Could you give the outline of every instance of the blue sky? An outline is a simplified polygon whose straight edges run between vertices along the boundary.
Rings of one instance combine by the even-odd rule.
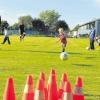
[[[62,19],[66,21],[69,25],[70,27],[74,27],[76,24],[80,24],[85,22],[90,21],[96,18],[100,18],[100,0],[0,0],[0,14],[3,18],[4,19],[8,20],[9,23],[12,24],[17,21],[18,17],[20,16],[27,15],[31,15],[33,18],[38,17],[39,13],[44,10],[54,10],[58,12],[61,16],[60,19]]]

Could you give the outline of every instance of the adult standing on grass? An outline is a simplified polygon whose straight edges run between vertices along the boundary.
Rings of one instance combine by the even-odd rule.
[[[21,42],[24,38],[26,34],[25,33],[25,27],[23,21],[22,21],[19,26],[20,38],[20,40]]]
[[[90,43],[89,51],[90,50],[94,50],[95,48],[94,47],[95,35],[95,30],[93,26],[92,27],[92,28],[89,35]]]
[[[6,22],[5,21],[3,29],[5,30],[3,32],[5,36],[3,41],[2,44],[5,44],[7,40],[9,45],[12,44],[10,42],[8,29],[9,24]]]

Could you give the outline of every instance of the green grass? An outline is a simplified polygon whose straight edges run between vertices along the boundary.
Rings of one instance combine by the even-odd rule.
[[[48,78],[50,71],[52,67],[56,69],[57,79],[58,87],[59,85],[61,76],[63,72],[66,72],[70,81],[72,85],[72,90],[74,87],[74,86],[76,78],[78,75],[82,77],[83,79],[83,88],[85,96],[85,100],[100,100],[100,47],[99,47],[95,45],[96,49],[95,51],[88,51],[85,49],[88,45],[89,43],[88,39],[68,39],[67,53],[68,51],[69,55],[69,56],[68,60],[64,61],[61,61],[59,57],[60,52],[61,50],[60,43],[56,43],[57,39],[58,38],[42,37],[26,37],[24,41],[20,42],[19,39],[20,38],[16,36],[12,36],[10,37],[11,41],[11,45],[6,44],[4,45],[0,45],[0,100],[2,100],[2,98],[6,82],[7,78],[11,75],[14,79],[14,83],[16,94],[17,100],[21,100],[21,98],[26,80],[26,78],[28,74],[32,74],[34,78],[34,88],[36,85],[36,83],[38,79],[39,74],[41,71],[45,72],[46,76],[46,80],[48,80]],[[0,41],[4,40],[3,39],[2,35],[0,38]]]

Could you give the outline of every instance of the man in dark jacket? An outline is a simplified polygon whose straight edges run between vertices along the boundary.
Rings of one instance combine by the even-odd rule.
[[[25,34],[26,36],[25,31],[25,27],[22,21],[20,25],[19,25],[20,37],[20,42],[23,38],[24,40]]]

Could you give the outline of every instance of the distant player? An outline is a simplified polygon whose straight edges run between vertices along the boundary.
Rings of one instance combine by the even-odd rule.
[[[2,44],[5,44],[7,40],[9,45],[11,44],[10,41],[9,37],[8,26],[9,26],[7,22],[6,21],[3,28],[5,30],[3,31],[4,35],[5,36],[3,41]]]
[[[25,32],[25,27],[23,22],[21,22],[21,24],[19,26],[20,37],[20,41],[22,41],[26,35]]]
[[[59,36],[61,43],[62,48],[62,52],[65,52],[65,48],[66,48],[67,41],[63,28],[59,28],[58,33],[59,31]]]
[[[90,46],[89,50],[94,50],[95,48],[94,47],[95,35],[95,30],[92,26],[92,28],[89,35],[90,41]]]

